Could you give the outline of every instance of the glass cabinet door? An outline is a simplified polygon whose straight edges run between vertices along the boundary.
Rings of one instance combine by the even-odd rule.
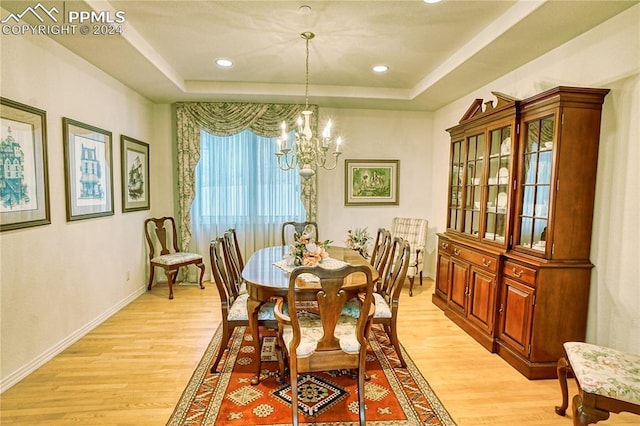
[[[510,180],[511,144],[511,126],[507,126],[490,131],[489,160],[489,168],[487,182],[487,192],[485,216],[485,225],[483,239],[503,243],[504,244],[507,225],[507,217],[508,197],[511,179]]]
[[[465,212],[463,232],[470,235],[478,235],[480,227],[480,215],[482,188],[481,184],[483,176],[485,143],[485,134],[479,134],[467,138],[466,172],[465,173]]]
[[[549,209],[551,189],[552,165],[552,155],[554,143],[554,130],[555,120],[554,115],[525,123],[525,144],[522,158],[523,164],[522,189],[522,204],[520,208],[519,217],[520,224],[519,239],[516,244],[523,247],[546,252],[546,244],[547,226],[549,219]]]
[[[449,211],[448,228],[454,229],[458,231],[462,231],[462,197],[463,185],[464,163],[462,144],[462,141],[452,143],[451,154],[452,158],[450,175],[451,179],[449,191],[450,195]]]

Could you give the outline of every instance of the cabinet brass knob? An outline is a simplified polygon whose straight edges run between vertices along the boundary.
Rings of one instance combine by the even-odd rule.
[[[460,255],[461,251],[460,249],[454,249],[454,254],[456,255]]]
[[[447,248],[448,250],[449,244],[447,243],[443,243],[442,246],[442,248],[446,250]]]
[[[488,260],[488,261],[484,258],[483,257],[482,262],[483,266],[485,267],[489,267],[491,265],[492,261],[493,260]]]
[[[514,266],[512,269],[513,274],[517,277],[520,278],[524,272],[523,270],[519,270],[518,272]]]

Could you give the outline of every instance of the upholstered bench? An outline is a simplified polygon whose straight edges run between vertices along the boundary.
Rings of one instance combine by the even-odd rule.
[[[562,395],[562,405],[555,408],[557,414],[564,416],[568,405],[567,373],[575,377],[578,386],[579,394],[575,395],[572,401],[573,426],[593,424],[609,418],[609,413],[631,412],[640,415],[640,356],[626,353],[601,346],[580,342],[566,342],[563,347],[567,356],[559,359],[557,369]]]

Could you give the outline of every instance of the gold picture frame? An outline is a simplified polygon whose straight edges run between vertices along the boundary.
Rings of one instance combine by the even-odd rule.
[[[370,206],[399,205],[399,160],[369,160],[345,159],[345,206]]]

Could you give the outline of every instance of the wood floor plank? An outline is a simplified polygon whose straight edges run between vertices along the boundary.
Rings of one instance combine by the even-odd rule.
[[[157,285],[42,367],[0,396],[0,425],[162,425],[166,423],[220,321],[219,297],[213,285],[207,282],[205,291],[193,285],[179,285],[174,289],[175,299],[170,302],[166,285]],[[559,386],[556,380],[529,381],[496,355],[488,352],[448,319],[431,302],[433,282],[426,279],[423,286],[416,285],[413,297],[408,297],[408,288],[404,289],[400,305],[399,334],[402,343],[458,425],[572,426],[571,413],[564,418],[554,414],[554,406],[560,402]],[[610,419],[597,425],[638,426],[640,418],[629,414],[612,414]],[[570,381],[570,394],[576,393],[575,385]]]

